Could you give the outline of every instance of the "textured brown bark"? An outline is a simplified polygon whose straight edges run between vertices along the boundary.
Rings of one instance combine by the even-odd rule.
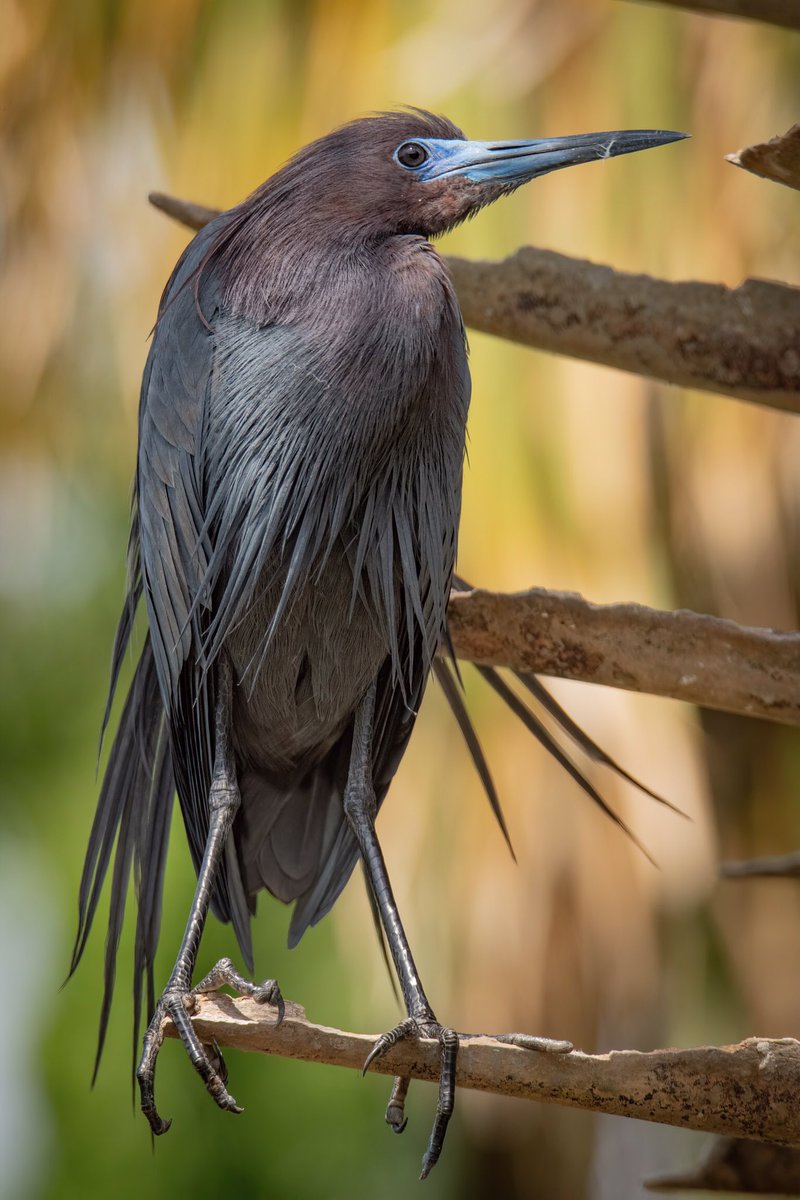
[[[800,29],[800,7],[796,0],[654,0],[658,3],[691,10],[710,15],[725,15],[756,20],[792,29]]]
[[[800,635],[742,627],[730,621],[685,611],[663,612],[635,604],[594,605],[576,594],[532,589],[523,593],[501,594],[477,590],[452,594],[448,611],[449,627],[456,654],[460,659],[647,692],[723,710],[794,725],[800,724]]]
[[[642,1052],[616,1051],[601,1055],[544,1053],[502,1044],[480,1035],[463,1042],[459,1057],[457,1083],[461,1087],[630,1117],[686,1128],[800,1146],[800,1108],[797,1104],[797,1080],[800,1076],[800,1044],[791,1039],[772,1040],[751,1038],[735,1046]],[[301,1007],[289,1003],[283,1025],[275,1027],[275,1011],[251,1000],[219,994],[199,997],[193,1023],[203,1042],[360,1070],[376,1036],[355,1034],[310,1023]],[[435,1041],[398,1043],[386,1056],[372,1065],[372,1071],[436,1081],[439,1073],[439,1047]],[[168,1036],[176,1036],[174,1027],[166,1026]]]
[[[682,386],[720,393],[772,407],[800,413],[800,290],[778,283],[749,279],[733,290],[717,283],[670,282],[628,273],[526,246],[501,263],[448,260],[467,325],[529,346],[596,362]]]
[[[693,282],[673,283],[621,271],[526,246],[501,263],[447,259],[468,326],[536,348],[592,361],[679,385],[717,392],[779,409],[800,412],[800,289],[777,283],[750,279],[734,290],[717,284]],[[159,194],[149,196],[153,205],[195,230],[214,217],[218,211]]]

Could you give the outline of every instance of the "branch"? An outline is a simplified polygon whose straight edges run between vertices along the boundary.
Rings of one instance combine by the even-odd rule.
[[[757,20],[787,28],[800,29],[800,9],[796,0],[656,0],[657,2],[680,8],[686,8],[710,15],[725,15],[742,18]]]
[[[447,259],[466,323],[473,328],[540,349],[584,359],[683,386],[716,392],[783,410],[800,412],[800,352],[796,349],[800,327],[800,290],[783,284],[750,279],[734,290],[721,285],[693,282],[673,283],[624,272],[527,246],[501,263],[473,262],[456,258]],[[195,230],[217,215],[217,211],[154,192],[150,203]]]
[[[760,878],[800,878],[800,852],[796,851],[785,855],[764,857],[738,861],[731,861],[721,864],[719,871],[721,877],[729,879]]]
[[[451,595],[448,616],[457,657],[482,664],[576,679],[661,695],[728,711],[800,726],[800,635],[745,628],[724,620],[687,612],[666,613],[630,604],[597,607],[573,594],[535,590],[508,596],[479,591]],[[765,380],[781,348],[783,366],[800,386],[800,355],[792,345],[800,328],[800,290],[750,280],[734,293],[718,285],[665,283],[644,277],[628,276],[545,252],[526,248],[502,265],[449,260],[466,316],[475,326],[544,346],[545,336],[535,341],[537,322],[549,329],[550,347],[588,357],[591,342],[597,361],[607,361],[645,371],[647,337],[637,341],[636,330],[652,323],[659,304],[662,338],[677,339],[697,361],[707,355],[709,373],[726,372],[730,394],[746,394],[733,388],[733,377]],[[199,230],[217,211],[154,193],[150,202],[184,224]],[[780,393],[761,392],[761,402],[800,409],[800,392],[788,389]],[[749,357],[755,344],[778,338],[763,360]],[[712,370],[712,345],[727,350]],[[722,307],[728,314],[723,334],[715,328]],[[708,341],[698,332],[703,319],[708,320]],[[579,317],[569,311],[572,302],[582,311]]]
[[[482,1035],[463,1041],[458,1060],[457,1084],[462,1087],[642,1119],[685,1128],[800,1146],[800,1107],[797,1103],[797,1080],[800,1075],[800,1042],[751,1038],[735,1046],[645,1052],[619,1051],[601,1055],[543,1053],[499,1043]],[[309,1023],[301,1007],[288,1003],[285,1021],[276,1028],[275,1011],[250,1000],[217,993],[199,997],[193,1023],[202,1042],[360,1070],[375,1038]],[[373,1064],[371,1071],[432,1081],[439,1079],[439,1050],[436,1041],[398,1043],[386,1056]],[[166,1025],[167,1036],[176,1037],[174,1026]]]
[[[158,192],[153,192],[148,194],[148,200],[155,208],[169,216],[179,223],[191,229],[198,231],[220,214],[221,210],[209,207]]]
[[[535,589],[510,595],[477,590],[451,594],[448,610],[449,629],[457,657],[481,664],[586,681],[669,697],[744,715],[756,716],[791,725],[800,725],[800,635],[739,626],[734,622],[687,611],[663,612],[635,604],[594,605],[576,594]]]
[[[771,139],[767,142],[753,145],[726,156],[726,160],[759,176],[800,190],[800,124],[796,124],[784,134]]]
[[[719,284],[662,281],[645,275],[637,275],[525,246],[500,264],[447,259],[467,325],[529,346],[599,363],[686,387],[720,393],[776,408],[800,413],[800,355],[797,348],[800,328],[800,289],[750,278],[734,290]]]
[[[697,1168],[678,1175],[663,1177],[646,1181],[645,1187],[654,1192],[688,1191],[695,1190],[765,1195],[800,1196],[800,1154],[796,1148],[729,1138],[717,1139],[707,1159]]]

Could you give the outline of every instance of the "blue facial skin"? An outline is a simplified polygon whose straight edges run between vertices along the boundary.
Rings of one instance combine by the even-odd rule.
[[[485,142],[428,138],[410,139],[399,145],[393,157],[400,167],[425,182],[448,177],[461,177],[477,182],[494,182],[502,184],[519,184],[556,169],[642,150],[682,139],[690,135],[673,131],[635,130],[578,135],[570,137],[517,141]],[[412,144],[423,148],[428,157],[418,167],[408,167],[397,158],[400,150]]]

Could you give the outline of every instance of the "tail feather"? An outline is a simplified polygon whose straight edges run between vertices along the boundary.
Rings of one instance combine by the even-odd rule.
[[[162,908],[163,886],[172,805],[175,789],[168,743],[166,721],[162,718],[157,734],[151,780],[146,804],[141,806],[138,845],[141,849],[134,862],[134,876],[138,915],[135,939],[133,979],[134,1011],[133,1036],[133,1053],[135,1062],[139,1049],[138,1042],[142,1013],[142,994],[145,990],[145,1012],[148,1017],[155,1010],[154,958],[159,939]]]
[[[115,637],[112,653],[112,660],[108,693],[101,728],[99,751],[101,751],[104,738],[107,728],[121,668],[130,639],[143,586],[141,567],[138,513],[134,494],[132,509],[132,519],[128,545],[128,589]]]
[[[443,658],[434,662],[434,672],[461,732],[481,781],[491,808],[514,860],[516,859],[501,805],[489,767],[450,665]]]
[[[317,876],[311,887],[297,899],[290,923],[288,942],[289,948],[294,948],[299,942],[306,929],[318,923],[330,910],[348,881],[359,858],[358,846],[342,811],[341,819],[334,823],[329,820],[333,833],[328,854],[320,860],[320,868]],[[332,816],[334,809],[332,804],[328,810],[328,818]]]
[[[103,992],[100,1015],[98,1039],[92,1078],[93,1084],[96,1078],[105,1042],[115,986],[117,953],[125,912],[127,894],[134,849],[134,839],[132,835],[135,814],[130,803],[122,802],[117,838],[117,850],[113,867],[103,975]]]
[[[135,1046],[141,1016],[142,988],[146,985],[149,1011],[154,1007],[153,962],[159,934],[164,870],[174,786],[163,708],[160,699],[152,649],[148,637],[136,669],[110,753],[87,850],[79,893],[79,921],[69,974],[74,972],[84,952],[113,852],[115,854],[111,885],[108,929],[105,947],[104,982],[95,1070],[96,1075],[105,1041],[116,979],[116,959],[130,880],[133,870],[137,903],[134,961]]]
[[[317,923],[330,909],[349,878],[358,857],[357,845],[345,818],[342,801],[349,756],[349,737],[343,737],[325,758],[302,779],[280,786],[261,773],[249,770],[241,776],[242,808],[234,829],[241,871],[247,891],[252,897],[263,887],[285,903],[296,902],[290,925],[289,946],[296,945],[308,925]]]
[[[592,760],[607,767],[624,780],[655,801],[681,816],[687,815],[679,807],[652,790],[624,768],[605,751],[575,722],[534,674],[522,671],[514,673],[516,677],[539,702],[556,722],[563,732]]]
[[[560,731],[568,737],[593,761],[605,766],[647,796],[682,816],[686,815],[681,809],[649,788],[620,765],[576,723],[533,673],[525,671],[513,671],[514,675],[551,717]],[[568,757],[539,718],[518,697],[495,668],[476,665],[478,671],[534,736],[590,797],[619,824],[621,823],[575,764]],[[461,698],[453,687],[451,678],[449,688],[443,684],[446,696],[462,731],[496,817],[508,841],[504,825],[498,813],[495,799],[486,782],[487,765],[477,757],[472,745],[477,741],[474,730]],[[473,590],[472,585],[459,576],[453,575],[452,590],[462,593]],[[451,657],[454,652],[448,635],[446,644]],[[458,712],[453,696],[460,705]],[[437,670],[437,677],[442,684],[442,678]]]
[[[654,864],[652,857],[630,828],[608,803],[578,767],[561,748],[543,724],[522,702],[516,694],[497,673],[488,668],[478,667],[479,672],[500,696],[511,710],[567,773],[618,827],[622,829],[649,861]]]
[[[155,1010],[154,959],[160,932],[164,875],[175,785],[166,719],[159,691],[152,645],[148,635],[125,702],[104,777],[80,882],[78,924],[69,973],[70,977],[82,958],[112,859],[108,931],[105,946],[104,981],[95,1075],[104,1045],[115,984],[115,965],[131,874],[137,903],[133,970],[135,1054],[144,1006],[148,1014]],[[332,907],[358,860],[357,845],[345,818],[341,802],[349,759],[349,737],[344,737],[308,778],[285,789],[241,776],[243,806],[227,848],[228,901],[222,914],[230,920],[251,971],[250,919],[256,892],[264,886],[285,901],[296,900],[289,933],[290,947]],[[526,727],[595,802],[633,836],[536,715],[492,667],[478,667],[480,673]],[[457,722],[501,830],[510,847],[509,835],[491,773],[462,697],[457,665],[438,659],[433,668]],[[656,800],[672,806],[625,771],[576,724],[533,674],[517,672],[517,678],[567,737],[594,761],[600,762]],[[131,588],[114,645],[111,688],[103,722],[105,731],[141,588],[136,537],[132,537]],[[376,763],[378,803],[383,799],[413,724],[417,705],[401,705],[402,727],[386,740]],[[470,586],[456,577],[453,587],[463,591]]]
[[[251,770],[244,771],[239,779],[243,805],[235,827],[241,867],[248,893],[253,894],[265,887],[282,902],[290,903],[310,885],[316,875],[322,853],[323,832],[327,811],[336,794],[335,786],[329,777],[323,763],[305,778],[288,787],[274,782],[267,776]]]

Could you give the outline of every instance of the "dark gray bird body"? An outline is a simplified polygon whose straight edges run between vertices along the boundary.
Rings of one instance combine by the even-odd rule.
[[[117,835],[102,1030],[107,1019],[128,877],[133,866],[137,882],[136,1011],[147,978],[149,1010],[156,1009],[152,980],[169,816],[176,787],[199,883],[179,960],[161,1003],[176,1018],[175,996],[187,994],[209,900],[221,918],[232,920],[243,954],[252,966],[249,919],[261,888],[294,903],[290,944],[331,908],[362,853],[414,1028],[441,1036],[444,1092],[452,1086],[456,1047],[436,1021],[419,984],[374,836],[374,819],[408,742],[437,648],[446,637],[446,610],[455,559],[469,390],[464,331],[449,275],[426,236],[440,232],[533,175],[575,161],[641,147],[643,135],[596,135],[630,142],[613,150],[582,139],[549,143],[470,143],[445,119],[408,111],[354,122],[302,151],[245,202],[208,225],[187,248],[164,292],[142,386],[131,556],[131,589],[115,643],[112,695],[140,596],[146,600],[149,632],[110,756],[81,885],[81,919],[74,962],[82,952]],[[151,1086],[159,1040],[151,1023],[140,1072],[144,1106],[156,1133],[166,1128],[155,1110]],[[189,1028],[181,1033],[210,1091],[224,1108],[235,1106]],[[449,1110],[433,1135],[426,1171],[437,1157]]]
[[[406,744],[444,624],[456,545],[469,385],[461,317],[442,261],[421,236],[374,240],[358,225],[340,247],[332,272],[327,240],[281,236],[266,188],[263,206],[250,200],[243,216],[223,217],[196,237],[165,292],[142,395],[137,493],[149,620],[163,702],[171,724],[181,804],[197,863],[208,831],[202,813],[212,771],[214,694],[208,667],[224,645],[237,678],[232,729],[243,802],[234,832],[239,862],[230,857],[217,901],[222,917],[237,916],[237,932],[246,930],[245,907],[264,886],[284,901],[298,900],[291,941],[328,910],[352,871],[358,851],[342,807],[354,710],[370,683],[379,677],[374,763],[379,804]],[[272,255],[303,282],[277,304],[257,286]],[[204,746],[203,764],[185,762],[188,747]],[[170,374],[158,371],[169,347]],[[190,586],[175,588],[176,574]]]
[[[226,482],[218,516],[225,586],[216,640],[227,647],[238,680],[233,726],[243,796],[237,842],[249,894],[264,886],[284,901],[298,900],[291,932],[292,941],[328,910],[352,871],[358,851],[342,809],[354,711],[373,679],[379,679],[374,763],[377,799],[380,804],[408,738],[436,648],[441,640],[455,552],[468,391],[464,340],[459,314],[442,263],[421,238],[408,238],[403,246],[352,246],[352,266],[335,284],[337,323],[332,312],[322,322],[314,291],[302,296],[283,327],[262,326],[270,314],[238,312],[215,326],[218,388],[209,389],[209,427],[217,453],[209,454],[209,479]]]

